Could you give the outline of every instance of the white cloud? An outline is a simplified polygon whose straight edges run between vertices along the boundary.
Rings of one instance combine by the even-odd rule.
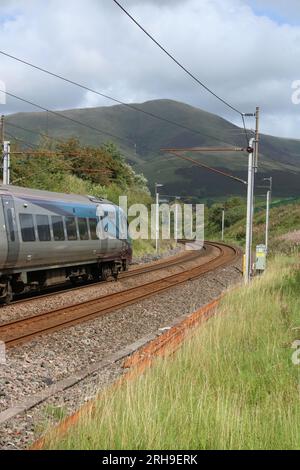
[[[236,107],[246,112],[253,112],[257,104],[262,106],[262,130],[275,134],[299,137],[300,106],[292,105],[292,82],[300,78],[299,62],[300,50],[300,26],[282,25],[265,16],[256,16],[247,0],[147,0],[142,2],[135,0],[121,0],[125,7],[169,50],[204,82]],[[240,124],[236,116],[198,86],[150,41],[116,6],[111,0],[67,0],[63,2],[56,0],[1,0],[0,39],[1,49],[125,101],[141,101],[157,98],[170,98],[181,100],[219,114]],[[112,104],[106,100],[38,72],[0,55],[0,79],[6,83],[7,90],[51,109],[103,105]],[[9,98],[6,107],[0,104],[0,112],[7,112],[33,109]],[[295,2],[291,0],[285,2],[286,9],[292,13]],[[268,0],[263,0],[267,8]]]
[[[291,0],[283,2],[282,0],[247,0],[251,6],[252,6],[259,12],[268,12],[272,17],[272,15],[276,17],[283,22],[300,23],[300,15],[299,0]]]

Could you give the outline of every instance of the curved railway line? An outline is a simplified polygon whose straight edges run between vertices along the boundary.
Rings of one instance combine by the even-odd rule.
[[[152,265],[134,269],[126,275],[132,275],[132,271],[136,271],[136,274],[146,273],[154,270],[176,265],[180,266],[181,272],[174,274],[170,274],[165,277],[117,292],[106,295],[99,296],[98,298],[63,307],[44,313],[27,317],[0,325],[0,340],[4,341],[8,348],[16,346],[27,342],[39,335],[45,334],[78,324],[84,321],[91,320],[99,316],[140,301],[155,294],[159,293],[176,286],[189,280],[195,279],[203,274],[229,264],[236,260],[240,253],[238,249],[224,244],[207,242],[206,245],[215,248],[216,254],[209,259],[206,263],[199,264],[199,258],[203,258],[202,252],[192,252],[187,257],[190,265],[187,268],[182,266],[183,262],[183,258],[178,260],[174,259],[158,262],[157,266]]]
[[[161,259],[154,262],[146,263],[142,266],[132,266],[128,271],[120,273],[118,277],[118,280],[129,278],[168,268],[175,266],[194,259],[199,256],[199,252],[193,250],[184,252],[182,254],[173,256],[166,259]],[[33,292],[26,294],[21,294],[13,301],[8,305],[22,304],[34,300],[51,297],[76,290],[82,290],[99,285],[102,285],[107,282],[114,282],[112,281],[105,281],[101,280],[99,281],[92,281],[70,287],[68,285],[62,286],[58,285],[38,292]],[[203,249],[206,250],[214,245],[207,242]],[[184,241],[179,241],[180,243],[184,243]],[[202,256],[206,255],[202,252]]]

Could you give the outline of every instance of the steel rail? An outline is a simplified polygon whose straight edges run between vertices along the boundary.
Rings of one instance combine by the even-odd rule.
[[[191,260],[199,256],[199,252],[193,251],[186,251],[184,254],[176,255],[169,258],[148,263],[142,266],[137,267],[133,267],[127,271],[119,274],[118,279],[123,279],[130,278],[141,275],[175,266],[187,261]],[[19,298],[17,298],[8,305],[13,305],[26,303],[35,300],[53,297],[61,294],[79,290],[83,290],[92,287],[112,282],[113,281],[105,281],[88,281],[82,285],[80,285],[69,287],[69,284],[63,285],[58,285],[43,289],[39,292],[34,291],[23,294],[19,294]],[[207,241],[203,248],[206,250],[210,245]],[[179,242],[184,243],[184,240]]]
[[[218,254],[208,261],[207,263],[190,267],[179,273],[170,275],[162,279],[153,281],[115,293],[98,297],[98,298],[64,307],[40,314],[7,323],[0,326],[0,339],[5,343],[7,348],[13,347],[20,344],[26,343],[37,336],[55,331],[84,322],[113,311],[120,309],[178,285],[187,281],[195,279],[203,274],[233,262],[240,255],[239,250],[230,246],[223,244],[211,244],[218,249]]]

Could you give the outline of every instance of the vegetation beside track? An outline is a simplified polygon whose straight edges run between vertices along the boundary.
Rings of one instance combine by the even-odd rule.
[[[296,244],[291,241],[287,241],[281,238],[282,235],[295,230],[300,230],[300,205],[299,201],[290,201],[276,201],[270,211],[270,219],[269,236],[270,244],[269,246],[271,254],[283,252],[287,254],[293,254],[297,248]],[[225,242],[244,246],[245,240],[246,218],[246,203],[244,199],[236,197],[229,198],[225,205]],[[217,203],[208,208],[206,214],[206,238],[218,240],[221,236],[221,217],[223,204]],[[260,200],[256,205],[256,209],[254,217],[253,240],[254,246],[265,242],[265,224],[266,218],[265,203],[263,207]]]
[[[154,202],[149,190],[147,179],[141,174],[136,173],[132,167],[126,162],[125,157],[117,146],[108,142],[100,147],[84,146],[76,138],[54,142],[50,138],[41,140],[34,150],[27,150],[26,154],[13,153],[20,151],[19,144],[12,143],[12,184],[37,189],[86,195],[91,194],[98,197],[106,198],[118,205],[120,196],[128,196],[128,207],[135,203],[143,204],[149,207]],[[155,253],[155,242],[151,240],[133,240],[134,257]],[[167,251],[173,247],[174,243],[170,240],[161,242],[161,252]]]
[[[299,400],[300,368],[292,363],[292,342],[299,338],[300,277],[296,258],[276,257],[265,276],[257,279],[248,287],[240,287],[227,294],[218,310],[218,315],[194,331],[193,336],[170,358],[156,360],[154,366],[138,377],[108,391],[100,396],[96,403],[96,412],[82,415],[77,425],[62,436],[51,432],[46,440],[46,448],[73,449],[300,449],[300,413]]]

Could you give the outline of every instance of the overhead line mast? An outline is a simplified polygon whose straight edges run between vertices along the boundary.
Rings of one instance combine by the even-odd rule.
[[[6,185],[10,184],[10,143],[9,141],[5,141],[5,132],[4,115],[2,115],[1,118],[1,144],[2,164],[3,172],[2,181],[4,185]]]
[[[257,106],[255,115],[256,121],[255,138],[250,138],[247,149],[241,148],[219,148],[213,147],[209,148],[201,147],[197,148],[169,149],[160,149],[162,150],[171,153],[180,158],[191,162],[209,170],[230,178],[234,179],[247,185],[247,205],[246,228],[246,241],[245,254],[244,277],[245,284],[250,282],[252,270],[252,253],[253,231],[254,198],[254,189],[255,173],[257,172],[258,158],[259,128],[259,122],[260,108]],[[195,152],[225,152],[232,151],[243,152],[246,150],[249,156],[248,161],[248,180],[247,182],[221,171],[198,162],[195,160],[180,154],[182,152],[190,151]]]
[[[127,108],[140,113],[178,127],[193,133],[203,136],[209,137],[221,141],[221,139],[205,134],[201,131],[190,127],[172,120],[140,108],[132,104],[127,103],[118,99],[93,89],[85,85],[79,83],[75,81],[36,65],[10,54],[0,50],[0,54],[44,73],[59,79],[68,83],[95,94],[110,100],[114,102],[124,106]]]

